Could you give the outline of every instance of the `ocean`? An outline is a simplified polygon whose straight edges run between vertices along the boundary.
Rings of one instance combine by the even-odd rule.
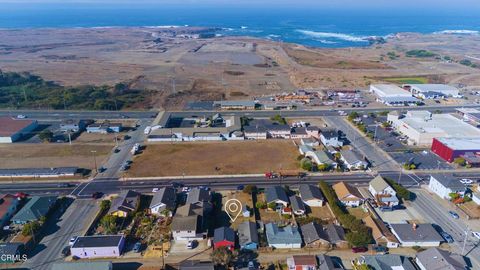
[[[65,5],[43,4],[4,4],[0,5],[0,28],[16,29],[23,28],[61,28],[84,27],[127,27],[142,26],[147,27],[170,26],[195,26],[218,27],[222,29],[218,35],[251,36],[318,47],[351,47],[368,46],[370,37],[386,37],[401,32],[480,34],[480,16],[475,12],[436,10],[404,10],[384,9],[376,10],[366,9],[356,10],[311,8],[307,7],[274,7],[266,8],[246,7],[230,8],[210,6],[208,7],[191,5],[185,6],[169,6],[157,4],[144,6],[100,5],[73,4]]]

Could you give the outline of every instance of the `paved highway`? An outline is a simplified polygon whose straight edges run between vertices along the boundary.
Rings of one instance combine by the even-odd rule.
[[[275,184],[296,186],[301,183],[316,184],[322,180],[331,183],[345,181],[357,185],[366,185],[374,177],[370,174],[366,173],[354,173],[356,174],[334,175],[310,176],[300,179],[293,177],[281,179],[266,179],[260,176],[253,177],[191,178],[163,178],[144,180],[131,180],[123,181],[116,178],[96,179],[92,181],[84,183],[72,182],[70,187],[61,187],[61,183],[5,183],[0,185],[0,193],[13,193],[21,191],[33,195],[45,195],[49,194],[64,195],[71,195],[83,198],[90,197],[93,192],[101,192],[107,194],[117,193],[123,190],[132,189],[142,192],[149,192],[156,187],[170,186],[174,182],[182,183],[186,186],[208,186],[214,189],[236,189],[238,185],[244,185],[253,184],[262,187],[266,187]],[[400,183],[406,186],[417,186],[422,180],[417,175],[401,174],[393,172],[383,172],[382,175],[398,182],[400,175]]]
[[[40,120],[82,119],[120,119],[126,117],[134,119],[139,119],[154,118],[158,112],[156,111],[82,111],[48,110],[0,110],[0,116],[8,116],[15,117],[20,114],[25,115],[30,118]],[[332,109],[320,108],[321,109],[313,108],[310,110],[272,111],[264,111],[260,110],[252,111],[223,111],[241,116],[270,117],[279,114],[285,117],[300,117],[323,116],[333,116],[338,115],[337,111],[342,110],[347,112],[354,111],[360,113],[379,112],[387,110],[435,110],[439,109],[445,112],[454,112],[456,108],[463,107],[467,107],[480,108],[480,104],[470,104],[461,106],[430,106],[408,107],[369,108],[348,108],[350,107]],[[183,114],[187,115],[198,114],[202,114],[209,111],[179,111],[175,114]]]

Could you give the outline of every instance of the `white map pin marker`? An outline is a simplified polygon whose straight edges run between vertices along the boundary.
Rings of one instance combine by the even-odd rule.
[[[224,210],[230,218],[232,222],[236,222],[235,221],[238,217],[242,211],[242,205],[240,201],[236,199],[230,199],[226,201],[224,205]]]

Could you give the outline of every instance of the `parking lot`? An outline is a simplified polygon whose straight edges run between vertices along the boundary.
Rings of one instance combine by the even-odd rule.
[[[445,170],[452,169],[454,168],[429,150],[423,150],[425,151],[413,152],[400,152],[390,153],[393,159],[395,159],[399,164],[403,164],[407,162],[414,163],[417,167],[417,169],[428,170],[438,170],[436,169]]]

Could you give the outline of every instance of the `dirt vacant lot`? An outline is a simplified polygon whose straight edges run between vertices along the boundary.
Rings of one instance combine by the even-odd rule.
[[[97,151],[96,153],[97,163],[99,164],[107,157],[113,146],[103,145],[75,144],[70,146],[66,144],[9,144],[7,145],[0,145],[0,168],[29,168],[52,167],[75,166],[81,168],[91,169],[94,167],[93,154],[91,151]]]
[[[180,175],[211,175],[236,174],[263,173],[270,170],[287,169],[297,169],[298,167],[296,158],[299,153],[291,140],[267,140],[265,141],[214,142],[206,143],[201,142],[189,143],[165,144],[149,144],[144,152],[134,160],[134,164],[130,170],[129,175],[135,177],[165,176]]]

